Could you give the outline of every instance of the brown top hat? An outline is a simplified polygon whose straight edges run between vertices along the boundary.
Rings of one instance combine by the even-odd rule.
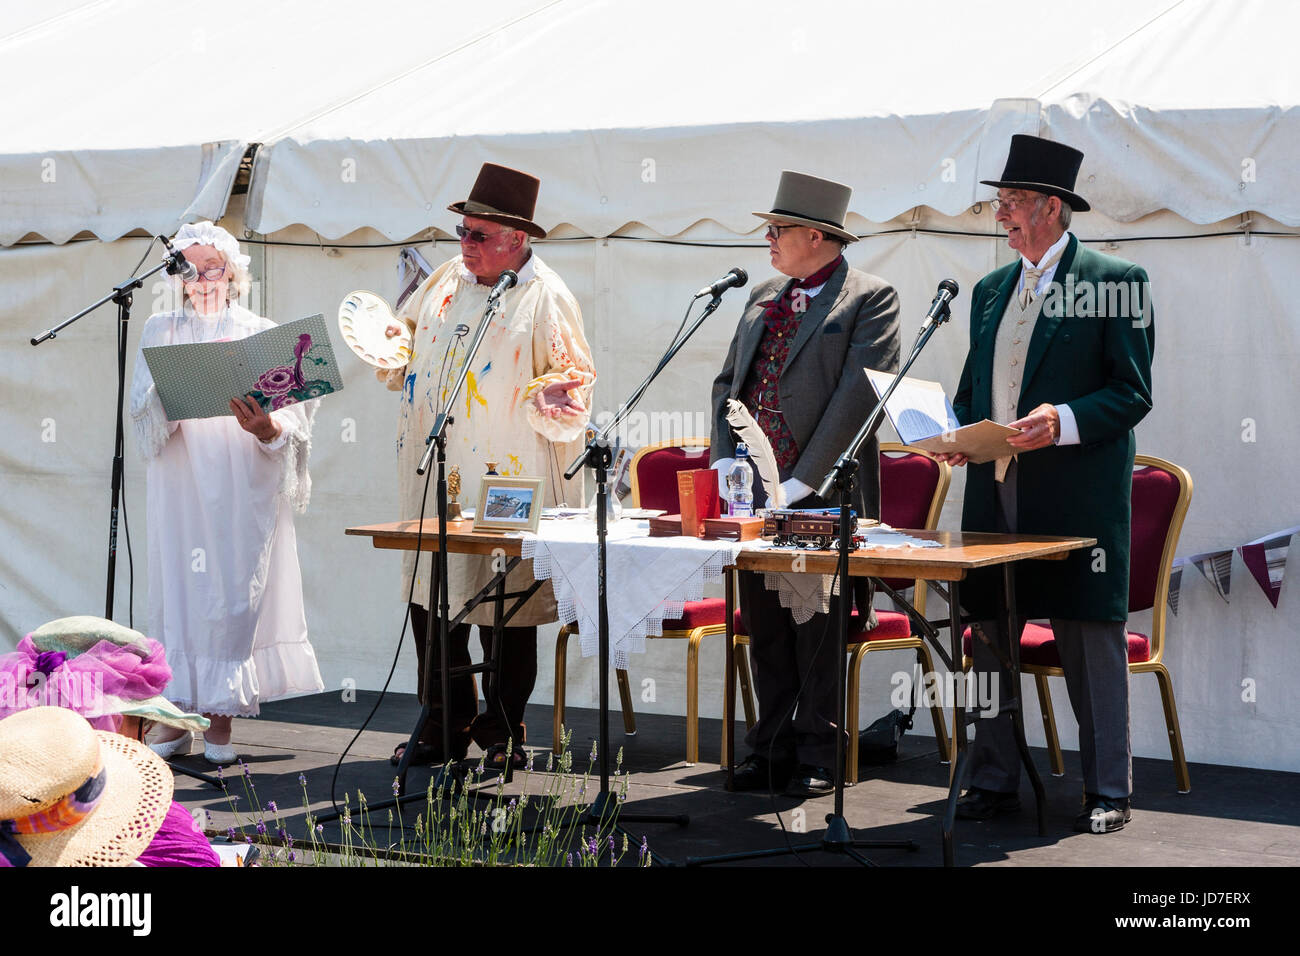
[[[1027,134],[1014,134],[1001,180],[980,182],[994,187],[1029,190],[1059,197],[1075,211],[1082,212],[1090,210],[1090,204],[1073,190],[1084,155],[1081,151],[1067,145]]]
[[[777,220],[810,227],[833,235],[847,242],[855,242],[858,238],[843,227],[852,190],[848,185],[800,173],[787,170],[782,172],[772,211],[752,213],[767,221]]]
[[[510,226],[523,231],[535,238],[544,238],[547,232],[533,221],[540,180],[536,177],[514,169],[491,163],[483,163],[468,200],[448,205],[448,210],[466,216],[470,216]]]

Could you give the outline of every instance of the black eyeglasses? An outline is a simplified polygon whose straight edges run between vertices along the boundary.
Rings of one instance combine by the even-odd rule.
[[[454,230],[460,240],[468,239],[475,244],[481,244],[489,239],[514,231],[510,229],[501,230],[495,233],[486,234],[478,230],[468,230],[462,225],[457,225]]]
[[[790,228],[799,228],[798,224],[769,224],[766,231],[766,238],[779,240],[781,231]]]

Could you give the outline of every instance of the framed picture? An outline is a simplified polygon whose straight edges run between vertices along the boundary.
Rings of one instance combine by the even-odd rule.
[[[544,478],[539,478],[486,475],[482,478],[479,502],[474,518],[473,531],[537,531],[544,503]]]

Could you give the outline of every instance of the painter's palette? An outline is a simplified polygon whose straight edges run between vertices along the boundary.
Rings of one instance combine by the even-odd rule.
[[[405,324],[395,318],[387,302],[381,297],[369,291],[359,290],[349,294],[340,305],[338,317],[339,327],[346,343],[356,355],[369,364],[384,369],[400,368],[410,363],[412,336]],[[389,339],[385,331],[391,324],[401,328],[401,333]]]

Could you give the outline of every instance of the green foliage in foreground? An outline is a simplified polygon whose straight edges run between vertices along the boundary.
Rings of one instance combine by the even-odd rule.
[[[243,787],[256,819],[245,822],[227,788],[227,796],[237,823],[225,832],[231,842],[244,842],[259,848],[262,866],[617,866],[630,849],[626,835],[614,832],[618,811],[628,792],[628,773],[621,772],[622,750],[618,752],[611,788],[611,799],[599,822],[586,818],[600,787],[592,781],[597,754],[594,744],[586,771],[580,776],[572,772],[571,732],[564,733],[561,758],[547,753],[544,773],[534,772],[534,754],[525,769],[515,771],[515,782],[522,781],[522,793],[506,795],[503,773],[494,790],[483,788],[473,800],[471,791],[481,782],[485,769],[482,759],[467,777],[463,788],[444,782],[435,789],[433,779],[423,797],[415,794],[399,799],[405,820],[415,813],[414,825],[402,826],[394,809],[386,809],[386,821],[376,827],[363,793],[357,792],[355,810],[350,796],[345,794],[341,844],[328,846],[322,839],[324,829],[311,814],[305,776],[299,775],[307,826],[305,839],[290,835],[273,800],[262,806],[249,768],[241,762]],[[651,855],[644,837],[637,849],[639,866],[650,866]],[[533,821],[525,831],[525,810]],[[539,794],[529,792],[533,785],[541,787]],[[394,797],[399,783],[394,778]]]

